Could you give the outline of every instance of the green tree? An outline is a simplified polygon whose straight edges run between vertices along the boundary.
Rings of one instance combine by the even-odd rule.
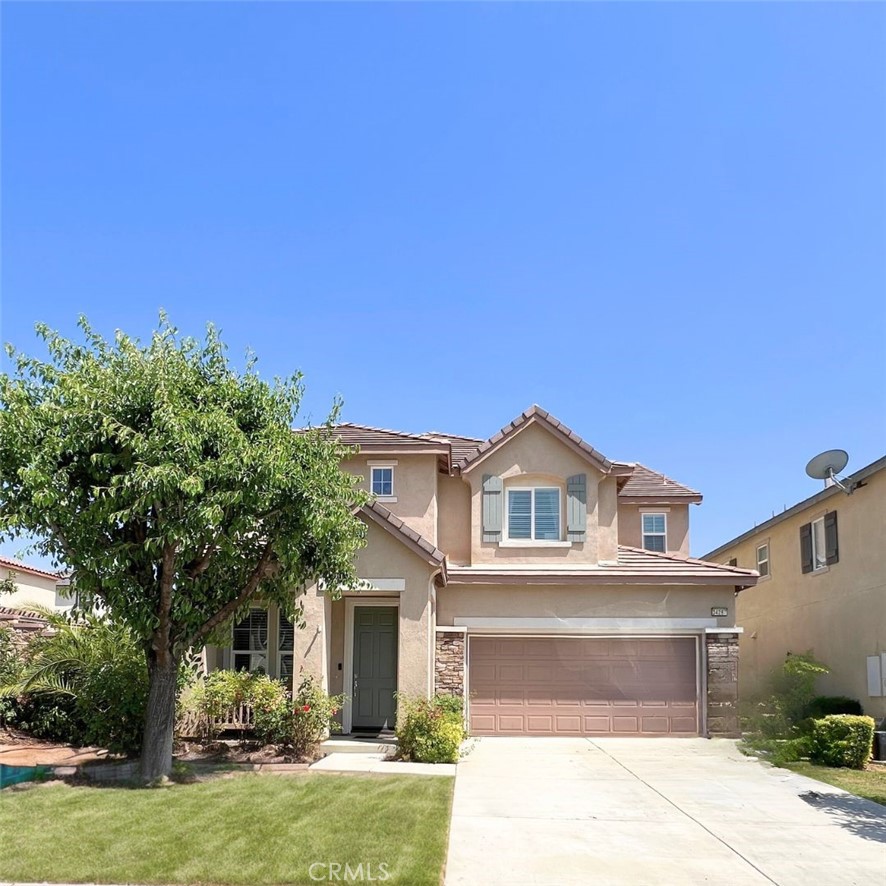
[[[241,374],[231,366],[218,333],[211,325],[203,342],[181,336],[162,314],[159,328],[145,345],[121,332],[108,342],[80,318],[84,341],[76,344],[43,325],[36,326],[50,353],[47,361],[26,356],[7,346],[14,370],[0,376],[0,538],[28,532],[42,539],[37,548],[73,572],[80,607],[98,606],[131,629],[145,651],[149,682],[141,761],[141,775],[147,782],[171,772],[177,667],[188,649],[203,645],[217,630],[244,611],[255,596],[277,603],[298,619],[297,595],[319,578],[333,589],[355,582],[354,555],[363,541],[363,527],[352,510],[360,498],[352,477],[339,468],[345,451],[323,427],[296,434],[291,428],[304,391],[300,374],[269,383],[258,376],[253,358]]]

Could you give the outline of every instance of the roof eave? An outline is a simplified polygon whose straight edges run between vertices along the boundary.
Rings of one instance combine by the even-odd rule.
[[[522,584],[529,585],[670,585],[693,586],[729,586],[742,589],[756,585],[757,579],[753,577],[726,574],[720,575],[694,575],[675,573],[646,573],[624,570],[615,570],[603,572],[573,573],[564,574],[553,571],[499,571],[473,570],[469,573],[455,568],[450,568],[447,582],[451,585],[499,584],[504,585]]]
[[[620,502],[642,505],[675,504],[700,504],[703,500],[702,494],[694,494],[690,495],[677,493],[671,494],[664,493],[659,495],[639,495],[623,494],[619,493],[618,498]]]

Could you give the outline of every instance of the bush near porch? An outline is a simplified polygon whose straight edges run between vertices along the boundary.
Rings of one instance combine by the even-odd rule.
[[[458,762],[461,744],[466,735],[464,727],[464,703],[461,697],[449,695],[436,695],[429,699],[421,697],[411,698],[398,695],[398,720],[396,733],[399,747],[399,752],[403,759],[422,763],[453,763]]]

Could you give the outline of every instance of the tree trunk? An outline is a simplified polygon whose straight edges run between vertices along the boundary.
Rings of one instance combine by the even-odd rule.
[[[140,774],[143,781],[148,782],[171,775],[178,667],[177,658],[168,652],[159,655],[152,649],[148,654],[149,688],[140,765]]]

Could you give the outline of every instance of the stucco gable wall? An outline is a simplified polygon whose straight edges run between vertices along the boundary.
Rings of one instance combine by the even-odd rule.
[[[405,590],[398,592],[385,590],[365,591],[345,596],[369,600],[384,599],[399,603],[398,679],[400,692],[426,695],[430,687],[432,636],[430,586],[433,567],[407,548],[385,529],[369,521],[367,525],[367,544],[356,556],[357,575],[368,580],[405,580]],[[313,586],[303,599],[306,628],[296,636],[296,674],[303,670],[319,677],[332,693],[347,692],[343,684],[345,631],[344,600],[336,601]]]
[[[688,504],[670,503],[661,506],[646,504],[639,505],[619,501],[618,506],[618,522],[619,544],[642,548],[642,530],[641,511],[667,513],[667,551],[674,553],[690,554],[689,531],[689,508]]]
[[[397,462],[394,466],[394,502],[380,497],[380,503],[426,539],[437,545],[437,456],[432,454],[422,455],[398,455],[389,457],[381,455],[372,454],[356,456],[341,463],[343,469],[362,478],[359,487],[365,491],[370,491],[371,467],[367,462],[375,462],[379,464]]]
[[[606,484],[600,482],[604,475],[575,451],[538,425],[534,424],[524,428],[474,468],[467,476],[471,491],[471,564],[500,562],[521,563],[593,563],[616,558],[616,534],[613,525],[616,521],[615,482],[611,477]],[[546,548],[508,547],[482,541],[482,475],[491,474],[502,477],[506,489],[509,485],[534,484],[552,482],[561,487],[561,520],[565,520],[565,482],[568,477],[580,473],[587,474],[587,534],[585,543],[577,543],[568,548]],[[608,530],[601,533],[599,507],[602,500],[605,519],[603,525]]]

